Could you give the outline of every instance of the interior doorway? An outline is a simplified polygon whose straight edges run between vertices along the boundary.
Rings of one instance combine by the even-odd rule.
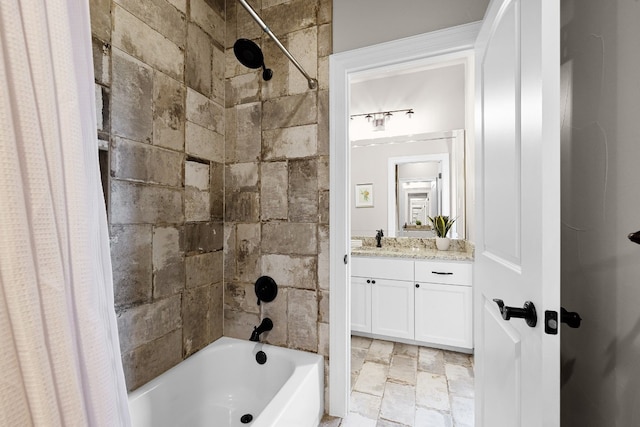
[[[330,240],[330,343],[329,410],[331,415],[344,417],[349,409],[351,339],[350,334],[350,266],[349,261],[351,229],[349,208],[351,199],[350,165],[351,155],[349,128],[349,88],[352,81],[385,73],[401,72],[413,67],[426,67],[458,61],[464,63],[468,78],[465,127],[468,131],[474,129],[473,116],[473,48],[479,27],[479,23],[474,23],[348,52],[332,55],[330,59],[330,76],[331,94],[330,104],[331,126],[331,168],[330,215],[331,219]],[[466,146],[473,147],[471,140]]]

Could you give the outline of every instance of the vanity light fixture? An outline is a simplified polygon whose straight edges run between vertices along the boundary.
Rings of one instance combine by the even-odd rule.
[[[386,120],[389,120],[384,116],[378,118],[374,118],[373,123],[373,130],[376,131],[383,131],[385,130],[385,126]]]
[[[371,123],[374,131],[384,131],[386,122],[390,120],[394,113],[400,113],[404,112],[407,117],[411,118],[414,113],[414,109],[402,109],[398,110],[395,110],[366,113],[350,115],[350,119],[352,120],[357,117],[363,117],[370,123]]]

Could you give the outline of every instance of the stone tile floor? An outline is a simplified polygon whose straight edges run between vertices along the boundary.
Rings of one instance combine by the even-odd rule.
[[[449,351],[360,337],[352,336],[351,343],[351,411],[345,419],[325,417],[319,427],[397,427],[404,426],[427,427],[466,427],[474,425],[474,409],[473,356]]]

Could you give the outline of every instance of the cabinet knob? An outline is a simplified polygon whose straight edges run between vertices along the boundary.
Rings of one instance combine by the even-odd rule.
[[[369,279],[368,278],[366,282],[368,283],[371,283],[371,280]]]
[[[377,282],[374,280],[371,281],[373,285],[374,284]]]
[[[419,284],[415,284],[415,287],[418,288],[421,286]]]

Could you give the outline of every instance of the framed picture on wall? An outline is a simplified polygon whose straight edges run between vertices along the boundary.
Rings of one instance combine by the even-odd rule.
[[[373,184],[369,183],[370,184],[357,184],[355,190],[355,195],[356,199],[355,204],[356,208],[373,207]]]

